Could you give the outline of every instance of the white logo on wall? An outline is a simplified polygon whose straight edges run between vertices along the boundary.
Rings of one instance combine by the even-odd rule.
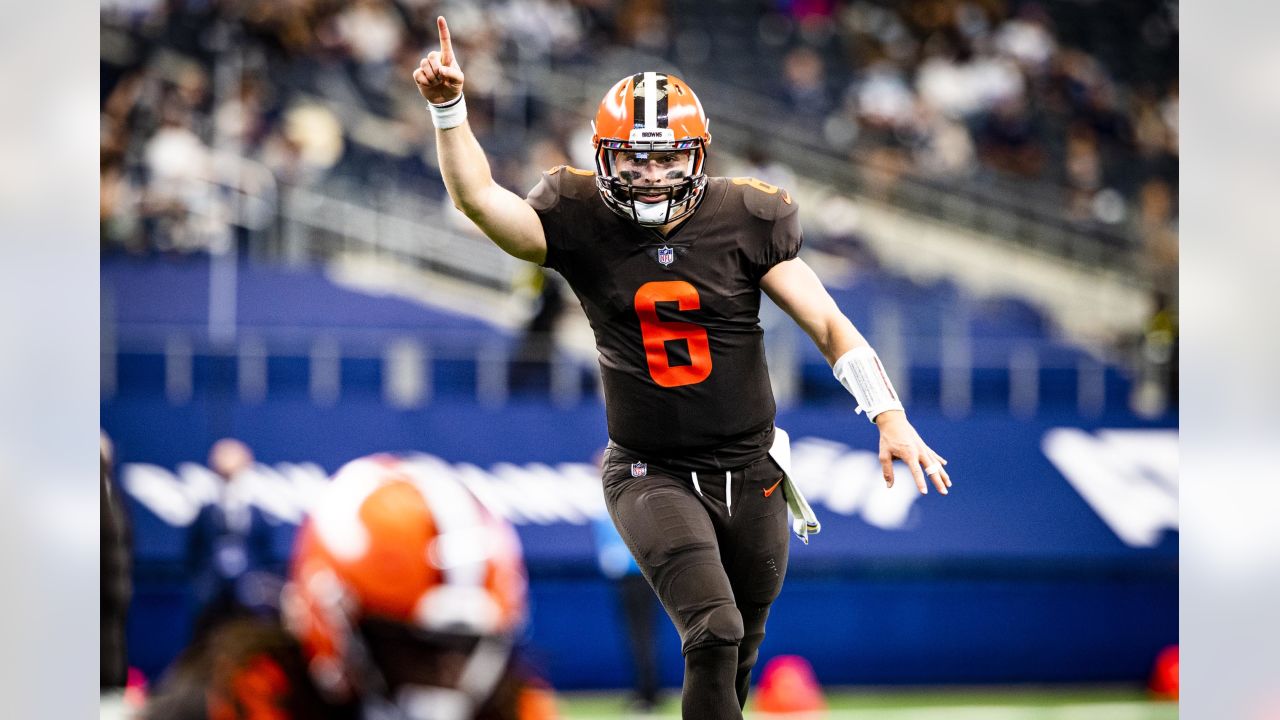
[[[420,454],[406,457],[413,470],[432,477],[451,476],[465,483],[496,512],[519,524],[548,524],[558,522],[585,524],[593,517],[606,515],[597,468],[585,463],[563,463],[554,467],[536,462],[520,466],[503,462],[486,469],[467,463],[452,464],[432,455]],[[220,480],[210,469],[195,463],[182,463],[175,472],[152,464],[126,463],[121,470],[122,487],[169,525],[182,526],[192,523],[202,506],[215,501]],[[310,503],[328,481],[328,473],[313,463],[281,463],[274,465],[257,464],[234,480],[238,495],[276,519],[297,524],[310,507]]]
[[[791,443],[793,479],[810,503],[820,503],[827,510],[847,516],[859,515],[868,524],[884,530],[905,529],[910,508],[920,496],[910,472],[902,463],[894,463],[895,482],[893,487],[886,490],[880,463],[875,452],[852,449],[843,443],[811,437],[806,437]]]
[[[606,516],[597,467],[586,463],[528,464],[499,463],[485,469],[470,463],[450,463],[432,455],[420,454],[407,458],[416,471],[432,476],[450,475],[464,483],[497,512],[516,524],[588,523],[593,518]],[[898,463],[895,488],[886,492],[876,454],[868,451],[856,451],[841,443],[806,437],[792,444],[794,478],[810,502],[823,504],[826,510],[845,515],[859,515],[869,524],[884,529],[903,529],[912,503],[919,497],[908,471]],[[120,472],[124,488],[169,525],[183,526],[192,522],[202,505],[215,501],[219,480],[206,466],[183,462],[175,472],[152,464],[126,463]],[[276,519],[297,524],[329,477],[320,466],[310,463],[280,463],[272,466],[258,464],[235,480],[242,497]]]
[[[1166,529],[1178,530],[1178,436],[1176,430],[1100,430],[1094,435],[1076,428],[1056,428],[1046,433],[1042,441],[1042,450],[1081,496],[1122,541],[1133,547],[1150,547],[1156,545]]]

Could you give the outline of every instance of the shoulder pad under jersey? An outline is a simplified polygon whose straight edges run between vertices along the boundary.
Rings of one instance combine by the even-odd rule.
[[[566,165],[561,165],[548,170],[546,175],[552,178],[559,178],[559,191],[561,196],[576,199],[584,199],[594,196],[597,190],[595,179],[596,174],[592,171],[579,169]]]
[[[752,215],[764,220],[775,220],[795,212],[796,204],[787,190],[751,177],[736,177],[728,179],[732,185],[738,188],[745,206]]]
[[[538,184],[526,195],[526,200],[539,212],[555,207],[562,197],[578,200],[590,197],[596,190],[595,173],[566,166],[560,165],[543,172]]]

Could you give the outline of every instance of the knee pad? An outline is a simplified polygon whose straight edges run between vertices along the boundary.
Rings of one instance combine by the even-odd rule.
[[[702,622],[694,624],[700,629],[693,636],[685,639],[684,652],[706,645],[740,645],[744,636],[744,628],[741,615],[734,605],[720,605],[707,612]]]
[[[739,644],[744,638],[744,628],[742,616],[737,608],[731,605],[716,607],[710,614],[708,620],[708,633],[714,637],[724,641],[729,644]]]

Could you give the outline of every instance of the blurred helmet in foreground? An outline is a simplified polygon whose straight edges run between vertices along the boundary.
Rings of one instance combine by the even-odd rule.
[[[514,636],[526,619],[527,578],[515,529],[480,502],[467,487],[448,477],[429,477],[406,462],[388,455],[357,459],[338,470],[299,531],[284,598],[285,623],[300,641],[312,675],[323,692],[334,700],[382,698],[410,718],[465,718],[489,696],[508,666]]]

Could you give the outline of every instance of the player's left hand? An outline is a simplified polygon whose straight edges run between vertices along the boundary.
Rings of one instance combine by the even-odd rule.
[[[894,480],[892,463],[895,458],[902,460],[910,470],[920,493],[927,494],[926,475],[941,494],[946,495],[952,483],[944,467],[948,462],[927,446],[907,419],[905,413],[899,410],[889,410],[877,416],[875,422],[880,431],[879,457],[887,486],[892,487]]]

